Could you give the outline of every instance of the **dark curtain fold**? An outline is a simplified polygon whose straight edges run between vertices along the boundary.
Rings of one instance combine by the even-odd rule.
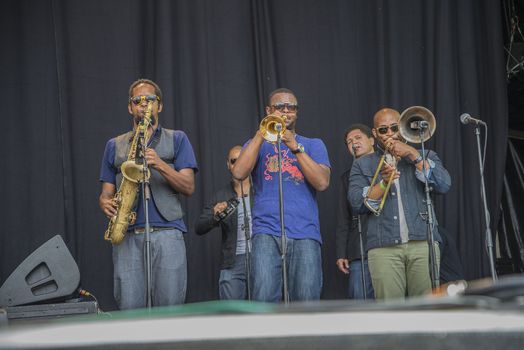
[[[325,140],[333,167],[330,189],[318,195],[323,237],[324,298],[341,298],[346,294],[347,282],[335,267],[336,202],[339,176],[350,164],[343,142],[343,132],[351,123],[362,122],[371,125],[373,112],[386,105],[401,110],[413,105],[424,105],[437,117],[437,132],[427,145],[438,152],[453,177],[453,187],[447,195],[435,198],[438,221],[454,236],[468,280],[489,275],[479,188],[478,162],[473,127],[460,125],[459,116],[464,111],[489,123],[486,182],[493,229],[497,226],[503,181],[507,131],[507,108],[500,3],[489,0],[322,1],[304,0],[270,1],[266,0],[124,1],[46,1],[8,1],[0,14],[0,27],[5,35],[0,64],[3,119],[7,126],[7,150],[1,163],[3,228],[0,232],[0,281],[4,281],[21,260],[54,234],[62,234],[80,268],[83,287],[97,295],[103,307],[113,309],[111,246],[101,239],[108,223],[98,207],[100,161],[106,140],[129,129],[132,121],[126,109],[128,84],[141,76],[156,80],[164,91],[164,110],[159,117],[163,126],[185,130],[192,143],[200,166],[196,193],[184,202],[189,232],[186,236],[189,268],[188,302],[217,298],[220,240],[218,231],[199,238],[193,232],[193,225],[207,197],[227,181],[226,153],[233,144],[243,144],[257,130],[267,95],[273,89],[284,85],[296,92],[300,106],[297,133]]]
[[[524,221],[522,217],[522,212],[524,193],[524,169],[523,158],[524,140],[508,140],[508,151],[506,163],[506,170],[503,181],[503,193],[499,211],[501,216],[498,227],[500,240],[500,264],[499,268],[501,272],[510,273],[520,273],[524,272]]]

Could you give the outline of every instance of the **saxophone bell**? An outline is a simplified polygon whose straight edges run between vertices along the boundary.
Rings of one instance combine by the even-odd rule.
[[[121,171],[124,178],[134,183],[138,183],[145,179],[148,180],[150,177],[150,173],[149,169],[145,170],[147,171],[145,178],[144,175],[144,167],[142,163],[138,163],[134,160],[128,160],[123,163],[121,167]]]

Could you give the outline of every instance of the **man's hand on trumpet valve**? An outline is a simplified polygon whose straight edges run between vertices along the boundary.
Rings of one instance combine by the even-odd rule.
[[[298,144],[295,138],[295,134],[291,131],[288,129],[286,129],[286,130],[282,136],[281,139],[284,144],[291,150],[293,150],[297,149],[298,145]]]

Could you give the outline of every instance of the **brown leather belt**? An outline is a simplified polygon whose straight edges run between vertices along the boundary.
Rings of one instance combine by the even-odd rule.
[[[150,227],[150,232],[162,231],[167,230],[171,230],[175,228],[173,227]],[[135,234],[141,234],[145,233],[145,227],[137,227],[139,228],[134,228],[133,230]]]

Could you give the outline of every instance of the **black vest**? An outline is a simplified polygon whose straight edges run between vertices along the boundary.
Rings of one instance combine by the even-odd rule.
[[[183,213],[180,202],[178,198],[178,193],[174,191],[162,175],[154,169],[150,168],[151,175],[150,182],[151,192],[153,201],[161,216],[167,221],[174,221],[183,217]],[[170,166],[174,168],[175,153],[174,146],[174,130],[161,128],[159,136],[155,137],[150,146],[157,152],[158,156]],[[120,170],[122,163],[127,160],[128,155],[134,131],[130,131],[115,138],[115,151],[114,166],[118,169],[118,173],[116,177],[117,184],[120,184],[123,177]]]

